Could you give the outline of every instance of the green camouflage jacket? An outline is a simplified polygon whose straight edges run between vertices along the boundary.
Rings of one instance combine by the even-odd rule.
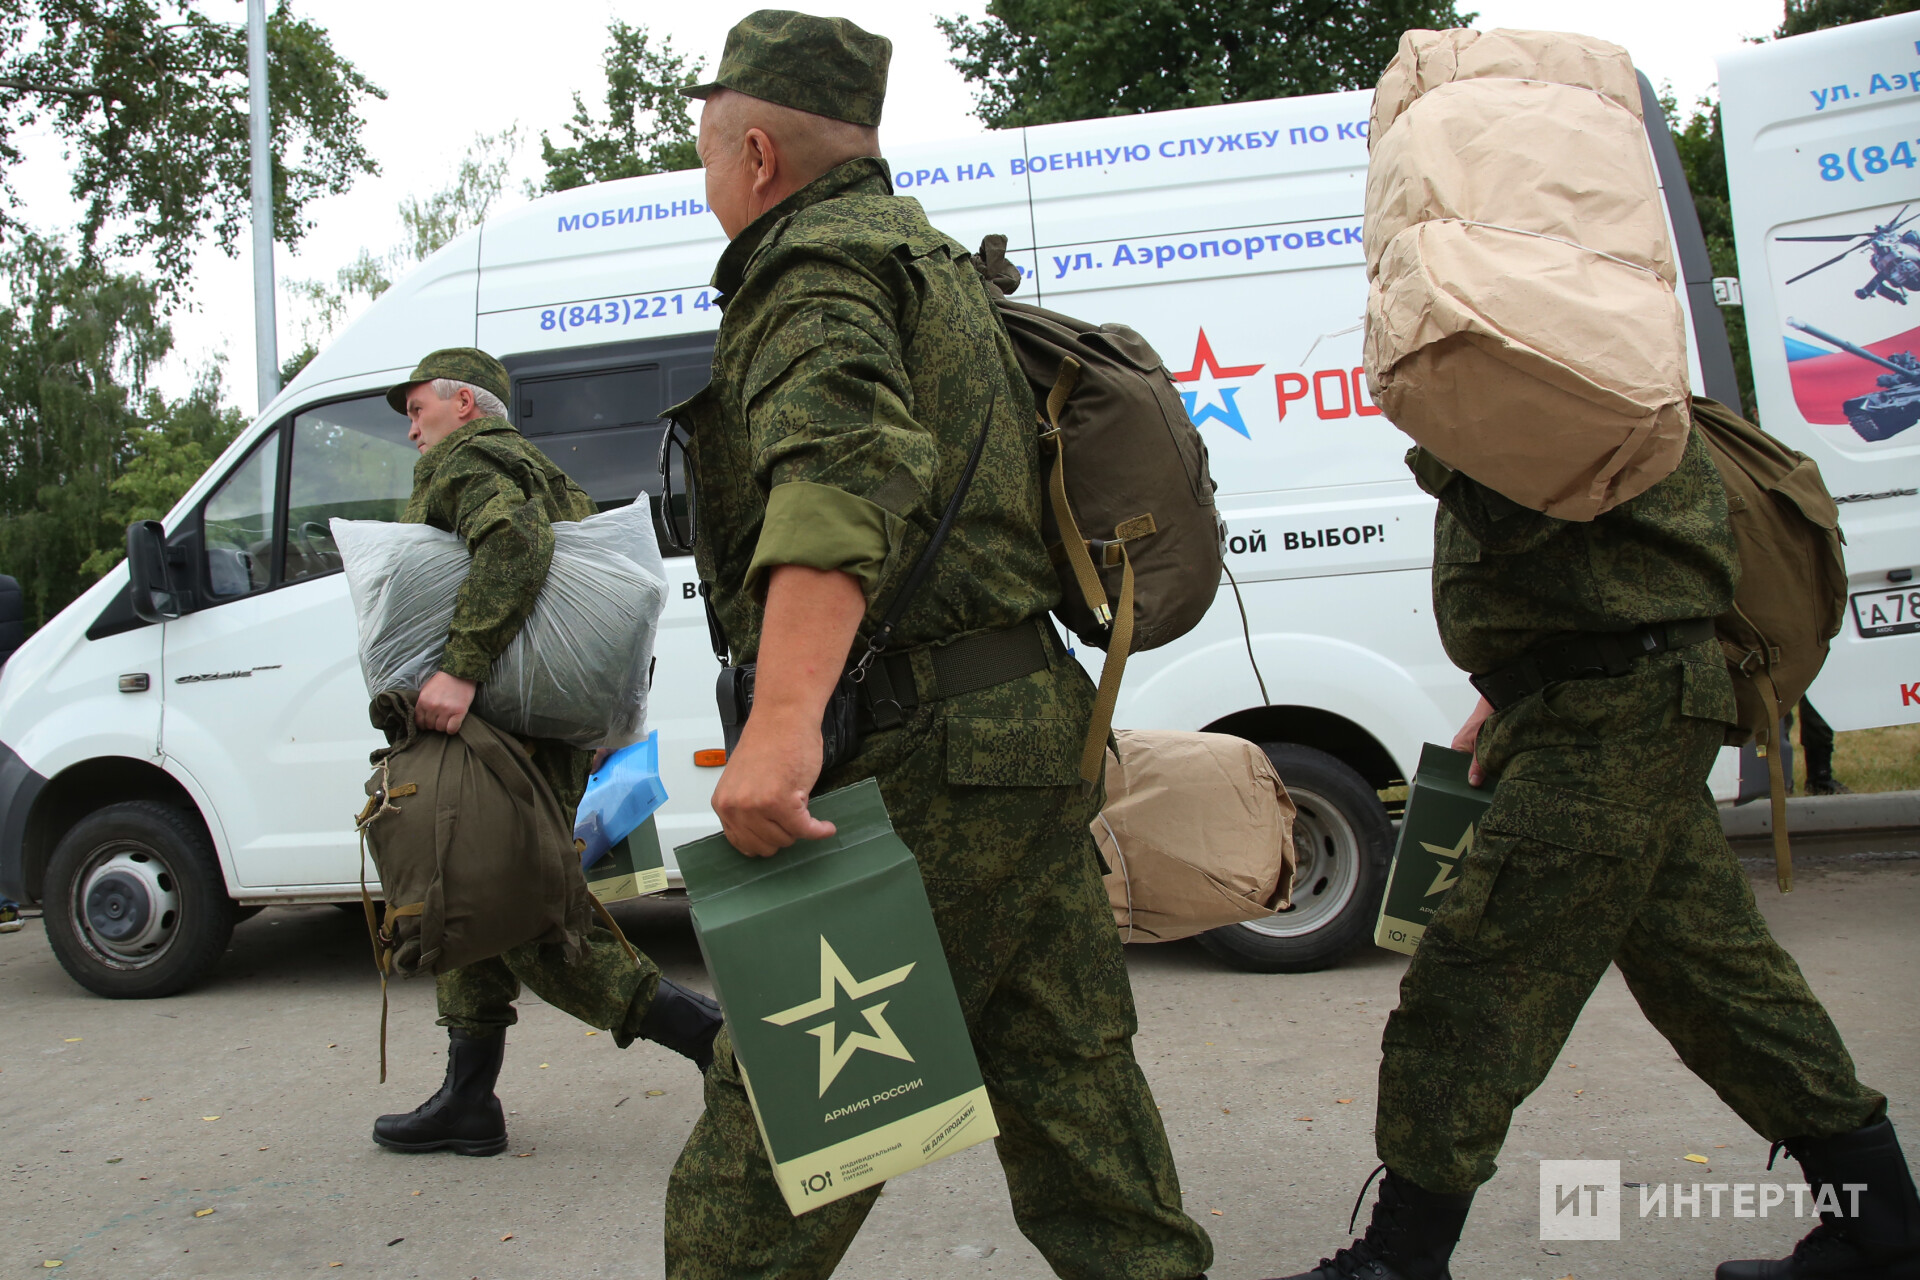
[[[965,248],[932,228],[916,200],[893,196],[887,163],[871,157],[842,164],[761,216],[726,248],[714,276],[723,311],[709,387],[667,413],[688,429],[698,526],[695,553],[737,663],[753,662],[759,646],[766,569],[788,563],[845,571],[861,582],[869,607],[862,634],[871,632],[936,525],[990,410],[992,423],[977,474],[953,531],[895,634],[895,650],[1008,626],[1048,610],[1058,598],[1057,580],[1041,539],[1040,476],[1033,401],[1013,350]]]
[[[461,589],[441,670],[456,677],[483,683],[495,661],[519,633],[544,584],[553,549],[552,522],[581,520],[598,509],[586,493],[502,418],[481,418],[460,427],[422,455],[416,464],[413,490],[402,521],[427,524],[460,535],[472,555],[472,567]]]
[[[590,497],[504,419],[487,417],[463,425],[421,456],[416,464],[413,490],[402,521],[427,524],[462,536],[473,558],[458,600],[440,670],[460,678],[484,683],[494,662],[518,634],[543,588],[554,548],[552,522],[582,520],[598,509]],[[570,816],[583,790],[592,754],[556,741],[535,740],[525,744]]]
[[[1637,496],[1590,522],[1561,521],[1518,504],[1447,466],[1422,448],[1411,449],[1406,458],[1422,488],[1437,498],[1433,587],[1436,621],[1449,658],[1460,668],[1479,675],[1506,665],[1548,634],[1576,631],[1618,631],[1652,623],[1716,617],[1729,607],[1740,572],[1723,485],[1703,440],[1694,431],[1675,471]]]

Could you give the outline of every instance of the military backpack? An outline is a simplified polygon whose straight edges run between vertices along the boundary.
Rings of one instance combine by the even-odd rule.
[[[1819,672],[1845,615],[1847,582],[1837,508],[1812,458],[1789,448],[1717,402],[1697,395],[1692,400],[1693,420],[1707,444],[1725,487],[1742,572],[1732,605],[1714,624],[1733,681],[1739,722],[1727,732],[1728,746],[1752,742],[1768,763],[1778,881],[1783,892],[1792,886],[1785,817],[1785,783],[1780,736],[1781,715],[1795,706]]]
[[[415,726],[413,693],[389,690],[373,699],[369,716],[390,744],[372,753],[373,773],[365,785],[368,800],[356,823],[361,835],[363,905],[383,988],[381,1039],[382,1081],[385,1077],[385,988],[388,975],[440,974],[532,941],[561,945],[576,958],[597,914],[612,924],[585,885],[569,816],[520,743],[477,715],[467,714],[456,734],[422,731]],[[378,912],[366,884],[366,855],[371,850],[385,902]]]
[[[1044,477],[1042,531],[1062,582],[1062,601],[1054,612],[1081,641],[1106,651],[1091,729],[1079,772],[1090,786],[1102,776],[1105,748],[1127,655],[1163,646],[1191,631],[1210,608],[1223,572],[1226,531],[1216,509],[1206,447],[1160,357],[1141,335],[1125,325],[1091,323],[1006,298],[1019,286],[1019,271],[1005,256],[1006,236],[987,236],[973,262],[985,280],[1036,400]]]

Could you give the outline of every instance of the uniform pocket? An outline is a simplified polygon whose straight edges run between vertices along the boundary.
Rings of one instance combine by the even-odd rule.
[[[1681,663],[1683,676],[1681,709],[1684,716],[1725,724],[1738,724],[1737,702],[1731,679],[1723,662],[1712,665],[1688,661]]]
[[[1584,974],[1604,968],[1637,908],[1640,860],[1632,857],[1645,847],[1651,833],[1649,814],[1636,807],[1524,779],[1502,781],[1477,833],[1474,852],[1462,861],[1459,885],[1433,922],[1476,953],[1547,970]]]
[[[1084,722],[1054,718],[1035,719],[950,716],[947,720],[947,780],[951,785],[1002,787],[1054,787],[1074,785],[1079,782],[1078,761],[1088,727]]]

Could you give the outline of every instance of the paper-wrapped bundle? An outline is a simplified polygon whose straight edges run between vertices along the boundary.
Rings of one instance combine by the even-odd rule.
[[[1407,32],[1375,95],[1364,238],[1370,280],[1364,360],[1374,397],[1391,421],[1445,462],[1521,504],[1565,520],[1589,520],[1650,487],[1676,466],[1687,436],[1688,369],[1683,315],[1657,178],[1639,114],[1637,83],[1625,50],[1583,37],[1533,32]]]
[[[1264,918],[1287,907],[1296,861],[1291,828],[1296,808],[1268,757],[1257,745],[1233,736],[1196,732],[1123,730],[1115,733],[1118,755],[1108,753],[1105,773],[1107,805],[1090,826],[1110,873],[1105,878],[1111,906],[1125,942],[1162,942],[1245,921]]]
[[[667,585],[645,493],[632,504],[580,520],[553,524],[555,544],[548,575],[533,612],[478,691],[472,710],[497,728],[522,737],[555,738],[583,747],[624,747],[644,737],[651,663]],[[419,524],[330,520],[356,611],[361,663],[370,697],[392,689],[416,691],[439,667],[459,594],[471,561],[463,540],[454,534]]]

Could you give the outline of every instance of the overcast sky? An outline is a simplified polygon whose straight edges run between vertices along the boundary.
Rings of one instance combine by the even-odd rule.
[[[277,250],[277,278],[328,278],[364,246],[380,252],[399,239],[398,201],[443,186],[474,136],[519,123],[528,142],[518,157],[521,177],[539,176],[538,137],[543,129],[559,136],[576,88],[599,107],[607,22],[616,16],[670,37],[677,48],[716,61],[728,27],[748,5],[662,4],[655,0],[570,0],[530,7],[520,0],[295,0],[295,9],[328,25],[336,48],[389,94],[366,108],[366,142],[383,173],[310,208],[316,225],[296,255]],[[1459,7],[1480,12],[1476,25],[1578,30],[1623,44],[1656,85],[1669,82],[1685,105],[1709,90],[1715,80],[1715,55],[1778,25],[1779,0],[1464,0]],[[800,0],[801,7],[846,16],[895,42],[882,141],[931,139],[977,133],[970,87],[947,62],[950,52],[933,21],[935,14],[982,14],[985,0],[929,4],[912,0]],[[178,393],[214,352],[226,352],[228,398],[250,411],[256,406],[250,268],[244,247],[236,260],[209,249],[200,258],[189,312],[176,317],[177,352],[158,375],[163,389]],[[71,218],[61,171],[43,159],[16,178],[28,220],[45,228]],[[300,345],[300,314],[281,294],[281,356]],[[226,16],[231,0],[202,0],[208,12]]]

